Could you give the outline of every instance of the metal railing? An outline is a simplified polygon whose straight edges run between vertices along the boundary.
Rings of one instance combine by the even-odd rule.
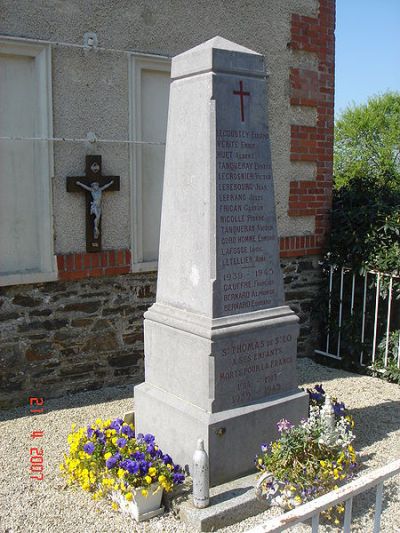
[[[391,362],[400,369],[400,326],[398,308],[393,312],[394,305],[398,307],[397,302],[400,297],[400,277],[376,271],[369,271],[364,274],[357,274],[349,268],[331,265],[329,269],[327,323],[325,344],[323,349],[314,352],[340,361],[348,352],[357,353],[358,362],[363,366],[375,366],[379,358],[380,366],[386,369]],[[348,325],[351,325],[352,335],[348,335]]]
[[[352,517],[352,510],[353,498],[371,488],[376,487],[376,495],[373,533],[379,533],[381,520],[383,496],[383,487],[384,481],[392,477],[400,472],[400,459],[382,467],[374,470],[362,476],[339,488],[302,505],[290,511],[272,519],[256,527],[246,531],[245,533],[279,533],[306,520],[311,519],[312,533],[317,533],[319,530],[319,525],[320,513],[340,503],[344,502],[345,506],[343,530],[343,533],[350,533]]]

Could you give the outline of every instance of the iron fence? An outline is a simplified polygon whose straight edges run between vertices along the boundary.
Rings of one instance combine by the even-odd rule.
[[[320,349],[314,351],[318,354],[340,360],[346,357],[358,362],[362,366],[372,366],[378,370],[393,367],[400,368],[400,277],[372,270],[361,274],[354,272],[350,268],[331,265],[325,272],[327,276],[327,310],[321,309],[324,314],[324,336]]]

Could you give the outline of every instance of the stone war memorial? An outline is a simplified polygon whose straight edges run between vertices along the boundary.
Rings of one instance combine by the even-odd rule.
[[[145,382],[135,388],[135,415],[137,432],[154,432],[161,447],[170,450],[177,463],[190,466],[197,439],[203,439],[210,463],[210,485],[216,485],[248,473],[254,469],[253,460],[261,443],[276,438],[276,424],[282,417],[296,423],[307,416],[308,395],[297,388],[296,363],[298,317],[284,302],[283,282],[280,267],[266,105],[266,83],[264,59],[262,55],[220,37],[216,37],[173,58],[172,65],[161,227],[158,280],[156,302],[145,314]]]

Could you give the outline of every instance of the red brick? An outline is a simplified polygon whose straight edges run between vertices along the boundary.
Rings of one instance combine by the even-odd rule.
[[[85,277],[85,271],[69,271],[61,273],[60,272],[59,279],[66,280],[74,280],[81,279]]]
[[[63,272],[65,267],[65,257],[62,253],[61,255],[57,255],[57,267],[59,272]]]
[[[101,263],[100,263],[102,267],[107,267],[108,265],[108,253],[107,251],[103,251],[102,253],[101,251]]]
[[[110,250],[108,253],[108,262],[109,266],[114,266],[115,264],[115,252],[114,250]]]
[[[65,270],[69,272],[73,270],[74,268],[74,254],[70,254],[66,255],[66,263]]]
[[[83,264],[82,258],[82,254],[78,253],[76,254],[75,255],[75,269],[80,271],[81,269],[82,271],[82,262]]]
[[[91,254],[88,253],[84,253],[83,256],[83,264],[85,269],[87,269],[91,267]]]
[[[100,277],[104,276],[104,269],[102,268],[93,268],[92,270],[88,271],[88,276],[91,277]]]
[[[129,273],[129,266],[120,266],[118,267],[112,267],[106,268],[104,273],[105,273],[106,276],[114,276],[118,275],[125,274]]]
[[[96,252],[90,254],[91,258],[91,267],[92,269],[100,266],[100,253]]]

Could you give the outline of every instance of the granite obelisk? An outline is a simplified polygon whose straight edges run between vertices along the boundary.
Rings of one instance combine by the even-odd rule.
[[[136,431],[154,433],[162,448],[167,449],[178,463],[190,465],[198,438],[203,439],[210,463],[210,483],[214,485],[250,472],[260,444],[276,437],[276,422],[284,417],[295,423],[307,415],[308,395],[297,388],[296,365],[298,318],[284,302],[283,282],[280,268],[269,138],[266,113],[266,87],[264,59],[260,54],[221,38],[216,37],[174,58],[172,62],[172,82],[170,95],[156,303],[145,314],[145,382],[135,388]]]

